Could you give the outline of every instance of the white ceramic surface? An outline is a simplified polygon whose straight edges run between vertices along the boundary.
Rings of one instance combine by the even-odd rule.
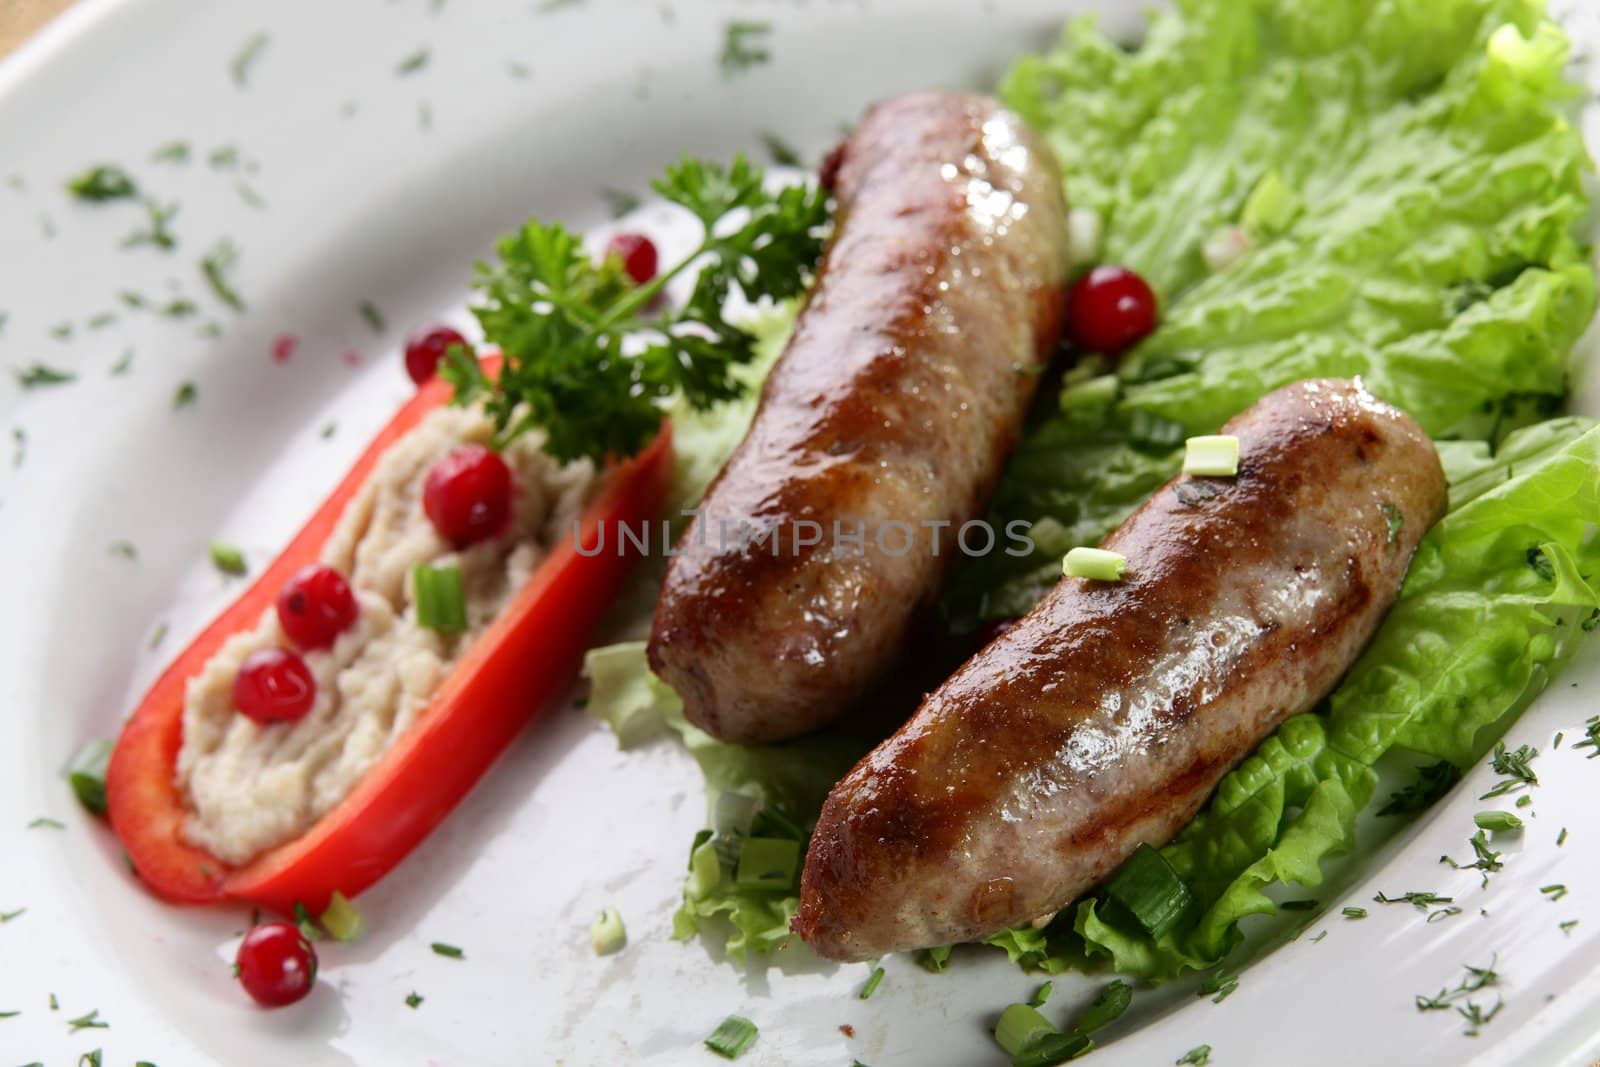
[[[992,951],[961,951],[943,976],[895,959],[870,1003],[854,997],[868,968],[799,963],[734,970],[697,945],[668,941],[687,842],[703,818],[700,778],[686,755],[665,742],[622,755],[603,728],[568,710],[533,726],[447,825],[360,903],[370,934],[355,947],[325,947],[319,989],[297,1010],[256,1011],[228,977],[244,909],[178,910],[155,903],[126,873],[109,832],[78,810],[59,774],[81,739],[110,733],[167,657],[236,592],[204,560],[211,536],[239,543],[258,566],[280,545],[408,390],[395,353],[403,332],[458,308],[472,261],[530,212],[600,227],[603,185],[636,190],[676,154],[760,153],[760,133],[773,130],[814,159],[868,100],[914,87],[986,85],[1019,51],[1045,43],[1068,12],[1099,6],[1113,28],[1138,25],[1130,4],[900,0],[778,2],[540,2],[87,0],[0,68],[0,364],[51,363],[80,376],[72,386],[28,392],[0,383],[0,723],[0,911],[27,910],[0,927],[0,1012],[0,1062],[68,1064],[101,1047],[106,1065],[457,1064],[711,1064],[699,1041],[730,1011],[755,1019],[762,1036],[741,1063],[886,1067],[1001,1062],[986,1030],[998,1009],[1036,986]],[[1220,1005],[1194,996],[1192,983],[1141,995],[1091,1063],[1164,1064],[1205,1042],[1217,1064],[1582,1064],[1600,1050],[1600,814],[1591,800],[1600,767],[1550,736],[1579,736],[1600,682],[1600,644],[1515,726],[1510,739],[1544,748],[1529,826],[1486,891],[1436,858],[1463,849],[1489,773],[1481,767],[1424,821],[1400,830],[1366,823],[1362,853],[1316,892],[1334,917],[1347,901],[1369,907],[1366,921],[1325,918],[1245,971],[1238,991]],[[117,247],[142,216],[133,205],[79,206],[63,196],[62,180],[101,160],[125,164],[156,195],[180,202],[175,252]],[[1453,1013],[1418,1014],[1412,1000],[1495,958],[1506,1007],[1475,1040]],[[770,20],[771,63],[725,78],[717,62],[727,20]],[[196,262],[224,236],[235,241],[244,314],[220,305],[201,282]],[[1368,904],[1377,890],[1453,892],[1465,913],[1431,925],[1414,909]],[[599,960],[588,949],[586,923],[601,904],[618,905],[629,925],[628,950]],[[119,306],[120,291],[197,300],[201,314],[179,321]],[[1600,20],[1592,10],[1565,16],[1584,48],[1600,47]],[[1086,1000],[1101,980],[1058,978],[1055,1006]],[[178,139],[192,146],[187,166],[151,161],[154,150]],[[239,85],[229,65],[258,33],[265,38]],[[95,1009],[111,1027],[70,1033],[67,1020]],[[287,364],[270,357],[283,333],[299,338]],[[431,954],[432,940],[463,946],[461,962]],[[384,311],[382,332],[363,321],[364,300]],[[174,411],[174,392],[193,381],[196,402]],[[1536,888],[1556,881],[1572,891],[1552,904]],[[66,829],[25,828],[38,815],[61,819]],[[1591,375],[1579,408],[1600,411]],[[107,550],[117,540],[137,546],[136,561]],[[243,162],[207,161],[230,144]],[[398,69],[426,47],[420,70]]]

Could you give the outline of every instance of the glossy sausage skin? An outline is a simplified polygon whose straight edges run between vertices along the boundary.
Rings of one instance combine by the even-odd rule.
[[[822,957],[864,961],[888,952],[974,940],[1065,907],[1121,863],[1140,842],[1162,846],[1195,814],[1221,778],[1286,718],[1315,706],[1349,668],[1393,602],[1419,538],[1445,511],[1446,483],[1432,444],[1412,419],[1372,398],[1358,383],[1326,380],[1295,383],[1271,394],[1223,428],[1241,439],[1241,465],[1236,479],[1174,479],[1108,537],[1104,546],[1128,558],[1123,582],[1064,578],[1035,609],[981,651],[927,698],[907,725],[862,760],[830,794],[809,847],[795,929]]]
[[[835,155],[830,171],[838,206],[836,233],[788,347],[769,376],[751,429],[709,490],[667,570],[648,647],[651,667],[682,696],[689,720],[722,740],[747,743],[791,738],[819,727],[849,709],[892,668],[910,623],[933,597],[956,552],[955,531],[980,516],[1018,435],[1041,368],[1058,339],[1068,258],[1060,176],[1043,143],[1021,120],[983,96],[925,92],[875,105]],[[764,541],[738,536],[741,522],[751,531],[777,531]]]

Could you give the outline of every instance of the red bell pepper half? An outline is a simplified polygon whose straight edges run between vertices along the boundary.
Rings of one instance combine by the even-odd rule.
[[[257,625],[290,575],[317,559],[324,543],[385,450],[452,394],[448,384],[435,380],[424,386],[377,436],[343,480],[273,564],[174,661],[142,700],[120,735],[106,775],[109,819],[135,870],[153,892],[169,901],[196,904],[238,898],[288,915],[298,902],[320,915],[335,890],[354,897],[394,867],[458,804],[527,722],[571,682],[589,635],[625,579],[633,561],[616,550],[585,556],[564,536],[501,616],[470,647],[433,696],[431,706],[342,800],[303,834],[234,869],[181,836],[187,813],[174,773],[181,746],[186,685],[231,635]],[[599,525],[650,521],[662,505],[671,473],[670,427],[643,452],[616,467],[582,519],[581,543],[595,545]]]

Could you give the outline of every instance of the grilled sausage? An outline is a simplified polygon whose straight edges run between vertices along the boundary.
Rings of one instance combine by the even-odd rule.
[[[982,96],[925,92],[875,105],[829,164],[838,207],[836,232],[790,343],[768,378],[753,425],[704,498],[667,571],[648,648],[651,667],[683,697],[687,718],[720,739],[744,743],[785,739],[813,730],[846,711],[891,668],[911,622],[931,601],[953,556],[958,528],[982,515],[1060,329],[1068,257],[1061,178],[1043,142],[1018,118]]]
[[[1129,561],[1120,583],[1065,578],[1034,610],[983,649],[927,698],[907,725],[863,759],[830,793],[809,847],[794,928],[822,957],[863,961],[893,951],[969,941],[1058,910],[1099,882],[1141,843],[1162,846],[1196,813],[1219,780],[1286,718],[1315,706],[1349,668],[1395,599],[1417,542],[1445,510],[1446,482],[1430,440],[1410,418],[1373,398],[1359,383],[1325,380],[1292,384],[1269,395],[1223,428],[1241,440],[1240,472],[1232,479],[1174,479],[1104,541]]]

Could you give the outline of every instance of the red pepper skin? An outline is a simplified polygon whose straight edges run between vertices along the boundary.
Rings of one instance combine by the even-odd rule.
[[[281,586],[301,567],[316,560],[349,500],[360,490],[385,450],[452,395],[449,385],[436,379],[420,389],[373,441],[329,497],[270,567],[177,658],[151,688],[122,731],[107,771],[108,817],[136,872],[153,893],[171,902],[196,904],[236,898],[289,915],[297,902],[319,915],[335,890],[353,898],[393,868],[459,803],[528,721],[568,686],[592,630],[626,578],[635,559],[617,552],[615,530],[607,537],[607,551],[585,558],[566,534],[498,620],[475,641],[434,695],[431,705],[343,800],[303,834],[235,870],[183,838],[180,830],[188,814],[175,781],[186,685],[232,634],[255,626],[274,603]],[[665,426],[655,443],[616,469],[582,518],[582,544],[594,545],[599,524],[647,523],[661,508],[671,476],[670,427]]]

